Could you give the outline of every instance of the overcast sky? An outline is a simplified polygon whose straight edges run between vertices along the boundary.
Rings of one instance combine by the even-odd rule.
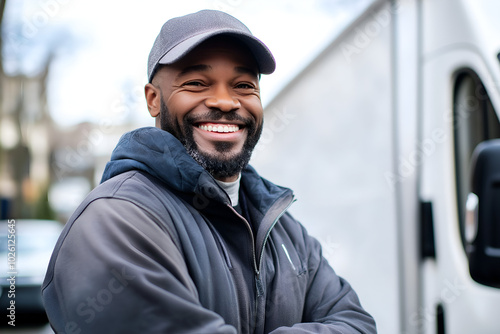
[[[153,124],[145,106],[143,88],[146,81],[146,67],[149,51],[163,23],[170,18],[204,9],[220,9],[233,15],[246,24],[252,32],[270,48],[277,60],[277,69],[273,75],[263,77],[261,81],[262,99],[265,104],[292,78],[326,46],[354,15],[369,4],[371,0],[193,0],[186,1],[141,0],[7,0],[3,30],[4,44],[4,67],[8,74],[37,74],[50,57],[49,106],[54,119],[63,126],[85,121],[99,122],[101,118],[113,115],[117,122],[132,120],[139,126]]]

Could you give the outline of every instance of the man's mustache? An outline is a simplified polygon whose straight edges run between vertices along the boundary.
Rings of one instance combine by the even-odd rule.
[[[232,122],[237,121],[244,124],[248,126],[255,124],[255,120],[252,117],[246,118],[240,115],[235,111],[230,111],[228,112],[217,109],[211,109],[200,115],[193,116],[191,115],[187,116],[186,120],[191,124],[198,123],[204,121],[214,121],[212,122],[221,121],[230,121]]]

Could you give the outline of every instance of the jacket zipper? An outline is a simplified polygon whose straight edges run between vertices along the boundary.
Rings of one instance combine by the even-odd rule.
[[[216,182],[215,183],[223,192],[226,196],[227,201],[226,205],[239,217],[245,222],[245,225],[249,233],[252,247],[252,252],[254,271],[257,272],[257,263],[255,245],[255,240],[252,229],[248,221],[241,215],[237,212],[231,204],[231,200],[229,196],[223,188]]]
[[[295,198],[292,199],[287,205],[275,219],[269,228],[263,241],[262,246],[259,252],[259,259],[257,264],[255,238],[252,229],[248,221],[241,215],[230,205],[228,205],[235,214],[243,220],[248,231],[250,236],[252,247],[252,252],[254,269],[256,277],[260,280],[260,272],[263,258],[263,254],[267,241],[272,230],[278,221],[294,202],[295,202]]]
[[[292,198],[287,205],[274,220],[267,232],[263,241],[262,246],[259,252],[259,258],[257,262],[256,246],[254,234],[249,222],[241,215],[237,212],[231,204],[230,205],[231,201],[229,197],[226,192],[227,199],[230,201],[227,205],[235,214],[243,220],[247,229],[249,233],[250,238],[252,247],[252,252],[254,271],[255,275],[256,293],[255,304],[254,329],[257,328],[258,316],[259,303],[258,302],[259,298],[265,294],[264,287],[262,280],[260,276],[264,250],[268,239],[271,232],[274,227],[278,221],[289,208],[296,200],[292,194]],[[221,186],[216,183],[219,187]]]
[[[250,225],[246,219],[242,216],[230,205],[231,209],[244,221],[247,228],[249,232],[252,243],[252,252],[254,264],[255,277],[256,293],[255,303],[254,318],[253,325],[254,323],[254,329],[256,329],[258,324],[259,308],[259,300],[265,293],[264,289],[264,285],[260,276],[264,250],[268,239],[272,230],[278,221],[289,208],[295,201],[295,199],[293,196],[292,199],[287,205],[275,219],[269,228],[263,241],[262,246],[259,252],[259,259],[257,265],[255,238],[252,230]]]
[[[289,208],[293,203],[295,200],[293,197],[292,199],[288,204],[275,219],[269,228],[263,241],[262,246],[259,253],[259,257],[257,269],[256,274],[256,283],[257,299],[263,295],[265,294],[264,288],[261,277],[260,276],[262,263],[263,259],[263,255],[267,241],[269,237],[272,230],[278,221]]]
[[[242,219],[249,233],[249,235],[251,240],[252,250],[252,254],[254,270],[257,274],[258,271],[257,268],[257,264],[255,244],[255,240],[252,229],[248,221],[241,215],[229,204],[228,205],[228,206],[236,215]]]

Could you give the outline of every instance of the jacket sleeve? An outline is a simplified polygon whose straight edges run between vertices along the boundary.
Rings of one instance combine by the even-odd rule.
[[[43,299],[51,325],[57,333],[189,333],[214,333],[235,334],[237,329],[226,324],[219,315],[202,307],[199,301],[196,288],[190,277],[182,255],[170,233],[148,213],[129,201],[108,198],[94,200],[69,227],[64,240],[60,240],[54,254],[43,291]]]
[[[327,334],[340,333],[344,334],[359,333],[367,334],[377,332],[374,319],[362,307],[356,293],[346,280],[338,276],[323,256],[320,243],[314,238],[309,236],[306,231],[302,228],[308,260],[309,278],[302,322],[289,327],[279,327],[270,333],[275,334],[289,333],[300,334]]]

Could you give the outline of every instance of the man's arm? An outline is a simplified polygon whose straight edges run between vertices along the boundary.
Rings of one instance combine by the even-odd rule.
[[[198,300],[196,288],[190,277],[182,255],[167,231],[158,225],[149,214],[132,203],[124,200],[114,199],[98,199],[90,204],[75,221],[60,248],[56,259],[52,278],[43,291],[44,302],[52,325],[57,333],[174,333],[178,332],[195,333],[236,333],[236,329],[226,324],[219,315],[202,307]]]

